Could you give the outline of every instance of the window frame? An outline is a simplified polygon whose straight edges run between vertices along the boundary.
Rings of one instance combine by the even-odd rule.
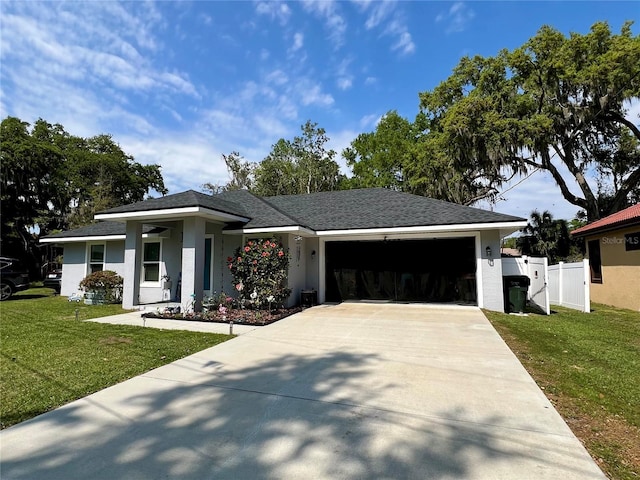
[[[163,244],[162,239],[158,238],[151,239],[146,239],[142,241],[142,249],[140,261],[140,286],[147,286],[156,287],[161,286],[162,278],[162,268],[163,260],[162,262]],[[145,260],[145,246],[149,244],[153,244],[155,243],[159,244],[158,256],[158,260]],[[157,280],[145,280],[145,265],[158,265],[158,276]]]
[[[599,284],[603,283],[601,250],[600,245],[601,239],[600,238],[596,239],[587,241],[589,255],[590,277],[591,283]]]
[[[106,260],[107,246],[106,242],[88,242],[87,244],[85,261],[86,267],[86,271],[87,275],[95,272],[96,271],[106,271]],[[96,246],[103,246],[102,257],[102,261],[100,262],[92,261],[92,249]],[[101,266],[100,270],[93,270],[92,265],[97,265],[100,264]]]
[[[640,250],[640,231],[638,232],[633,232],[624,234],[625,242],[625,251],[636,251]]]

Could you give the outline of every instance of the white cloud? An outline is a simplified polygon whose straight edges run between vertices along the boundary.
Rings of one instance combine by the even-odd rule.
[[[286,25],[291,15],[291,11],[287,4],[283,2],[270,1],[268,2],[258,2],[256,5],[256,11],[259,15],[263,15],[267,16],[273,20],[277,20],[281,25]]]
[[[368,3],[363,5],[366,10],[372,5],[372,9],[370,13],[365,22],[365,26],[368,30],[376,27],[388,17],[391,13],[397,4],[389,1],[380,1],[382,2]]]
[[[415,45],[409,32],[404,32],[399,35],[398,40],[392,45],[391,49],[400,51],[402,54],[407,55],[413,53],[415,50]]]
[[[352,87],[353,81],[353,76],[350,72],[349,67],[353,60],[352,58],[346,58],[341,61],[336,68],[336,84],[340,90],[347,90]]]
[[[351,88],[353,83],[353,81],[351,77],[342,77],[337,79],[336,83],[339,89],[342,90],[347,90]]]
[[[447,12],[438,14],[435,19],[437,23],[441,22],[447,24],[445,29],[446,33],[456,33],[464,31],[475,16],[475,12],[463,2],[456,2],[451,6]]]
[[[205,183],[218,183],[225,184],[228,180],[228,176],[224,162],[220,156],[233,150],[225,145],[220,148],[211,143],[202,140],[202,137],[193,135],[176,135],[165,131],[163,135],[143,138],[137,137],[120,137],[118,140],[124,151],[133,155],[136,161],[145,164],[159,164],[167,188],[173,193],[189,189],[197,189]]]
[[[386,0],[379,2],[371,2],[362,4],[361,9],[369,13],[365,22],[365,29],[370,30],[377,28],[382,30],[381,36],[389,36],[395,39],[391,47],[391,51],[397,51],[403,55],[413,54],[416,47],[402,14],[395,8],[400,4]]]
[[[113,119],[114,112],[126,112],[130,105],[130,95],[143,94],[156,99],[160,109],[171,109],[174,95],[183,95],[200,98],[196,88],[185,73],[156,66],[155,53],[160,44],[155,38],[153,27],[163,24],[152,4],[127,4],[131,11],[114,2],[86,3],[50,3],[44,4],[20,3],[3,6],[2,19],[2,46],[0,56],[3,66],[0,76],[4,89],[10,89],[14,94],[4,97],[3,109],[23,115],[28,122],[40,116],[67,126],[76,125],[84,132],[88,130],[87,125],[116,124],[120,130],[129,128],[146,133],[152,129],[150,123],[138,114],[123,115],[119,122]],[[97,21],[86,22],[87,17]]]
[[[339,4],[332,0],[305,0],[303,3],[304,9],[323,19],[325,23],[325,27],[329,32],[329,38],[336,49],[342,47],[345,41],[345,36],[347,28],[347,23],[343,16],[339,13]]]
[[[341,173],[349,175],[352,171],[347,167],[346,162],[342,156],[342,152],[345,148],[349,147],[351,143],[361,132],[356,132],[350,129],[345,129],[335,132],[326,132],[329,139],[327,143],[327,149],[333,149],[337,154],[335,158],[336,162],[339,164]]]
[[[302,33],[298,32],[294,34],[293,44],[290,49],[291,52],[295,52],[302,48],[304,44],[304,36]]]
[[[287,74],[281,70],[275,70],[270,73],[265,77],[265,81],[279,86],[284,85],[289,81]]]
[[[361,118],[359,124],[364,129],[369,129],[373,130],[378,124],[382,118],[382,116],[378,114],[371,114],[365,116]]]
[[[312,105],[325,106],[329,106],[333,104],[334,100],[331,94],[323,92],[321,85],[318,84],[308,79],[307,79],[297,85],[296,89],[301,101],[302,105],[307,106]]]
[[[378,80],[376,77],[368,76],[365,80],[364,82],[365,86],[369,86],[377,84]]]

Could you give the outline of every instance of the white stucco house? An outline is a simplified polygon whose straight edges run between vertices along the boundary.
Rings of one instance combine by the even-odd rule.
[[[130,308],[170,300],[195,298],[197,305],[207,294],[233,291],[226,259],[248,240],[277,237],[288,249],[290,257],[288,282],[292,291],[288,305],[299,304],[302,290],[316,290],[319,303],[349,300],[378,300],[467,304],[498,311],[504,309],[500,239],[526,226],[526,219],[380,188],[373,188],[287,196],[259,197],[243,190],[207,195],[193,190],[110,209],[96,215],[97,224],[45,237],[41,241],[64,246],[64,257],[61,294],[67,296],[79,291],[78,285],[84,276],[95,270],[114,270],[124,277],[123,308]],[[164,289],[164,275],[172,278],[171,289]]]

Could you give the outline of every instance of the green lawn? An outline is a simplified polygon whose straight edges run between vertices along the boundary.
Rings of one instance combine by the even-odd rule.
[[[640,313],[596,304],[590,314],[555,306],[551,316],[531,314],[527,317],[509,315],[486,311],[486,315],[536,381],[541,386],[570,426],[608,475],[616,479],[637,479],[640,473]]]
[[[224,341],[232,337],[225,335],[157,329],[86,322],[82,320],[126,312],[116,305],[88,306],[81,303],[69,303],[66,298],[54,297],[49,289],[35,288],[20,293],[8,300],[0,303],[0,427],[5,428],[99,390]],[[79,318],[76,322],[76,310]]]

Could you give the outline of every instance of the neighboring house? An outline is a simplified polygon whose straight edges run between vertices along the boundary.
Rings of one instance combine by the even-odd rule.
[[[587,256],[589,258],[591,283],[590,290],[591,301],[639,311],[640,307],[640,203],[570,232],[574,236],[584,238],[587,246]]]
[[[42,238],[42,242],[55,243],[65,247],[61,295],[69,295],[78,290],[78,283],[86,274],[96,270],[112,269],[124,277],[123,307],[128,308],[181,298],[183,303],[194,296],[198,306],[202,297],[215,292],[232,292],[232,278],[227,266],[227,258],[249,239],[277,237],[289,251],[290,261],[288,280],[292,293],[288,305],[298,304],[302,290],[316,290],[319,302],[338,302],[351,299],[457,303],[503,311],[503,288],[500,252],[500,239],[526,226],[525,219],[380,188],[261,198],[243,190],[211,195],[189,191],[111,209],[95,215],[99,223]],[[173,280],[170,292],[162,288],[165,274]]]
[[[501,255],[504,257],[518,257],[522,256],[522,254],[520,250],[516,248],[502,247],[501,250]]]

